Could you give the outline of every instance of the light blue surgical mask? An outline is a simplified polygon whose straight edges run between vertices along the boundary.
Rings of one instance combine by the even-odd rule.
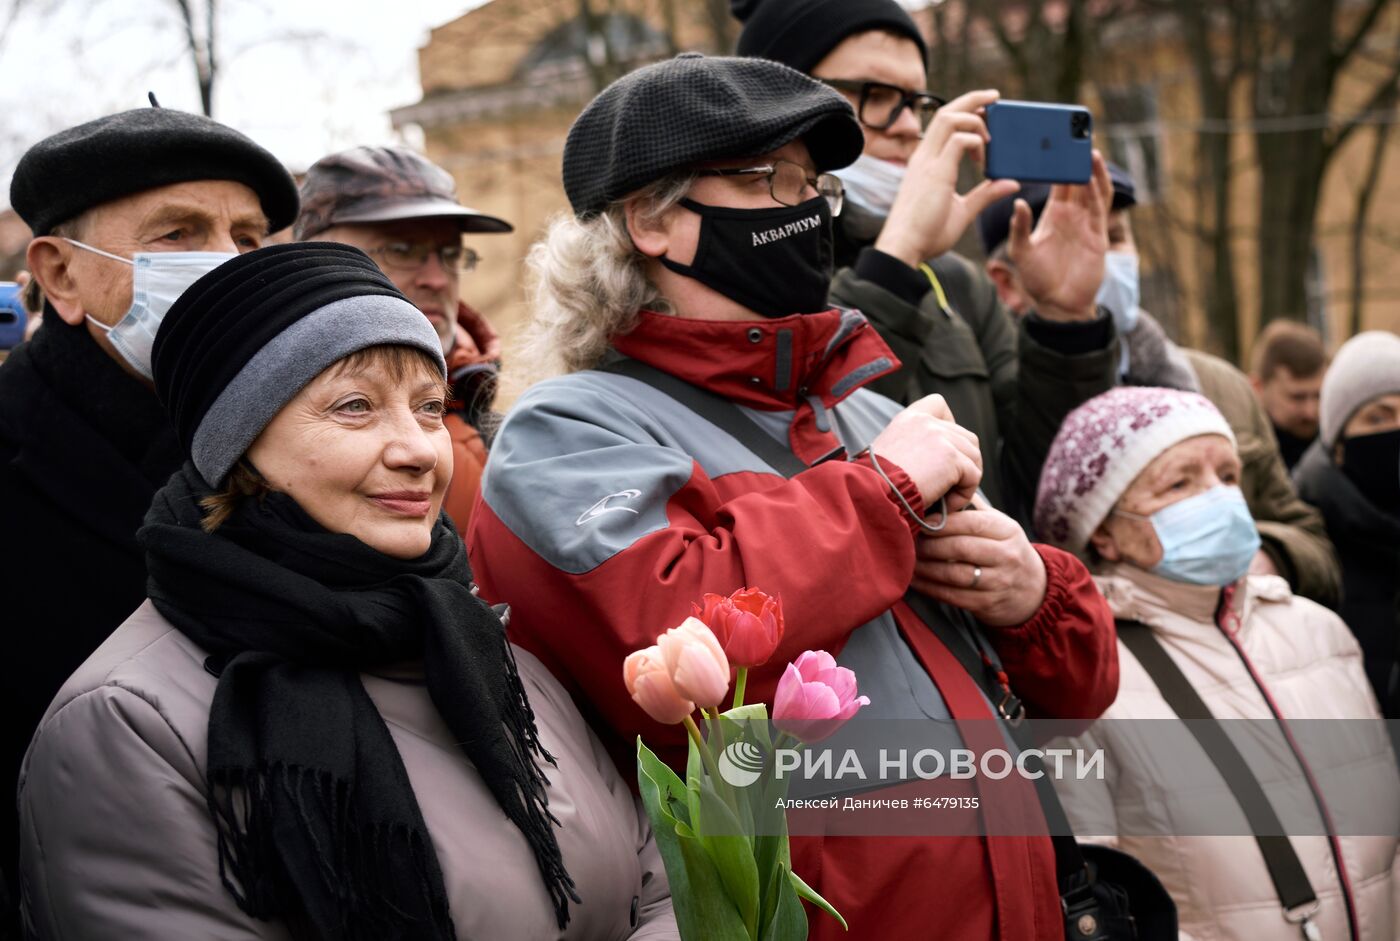
[[[209,252],[169,252],[139,253],[128,259],[72,239],[64,240],[80,248],[133,267],[133,296],[130,308],[117,324],[108,326],[87,315],[87,319],[106,334],[114,350],[143,377],[152,379],[152,352],[156,334],[166,314],[177,298],[191,285],[201,277],[237,255],[233,253]]]
[[[1138,324],[1140,301],[1140,287],[1139,256],[1134,252],[1109,251],[1105,257],[1105,271],[1104,278],[1096,298],[1096,304],[1109,310],[1120,336],[1130,333]]]
[[[1233,583],[1245,575],[1261,546],[1259,534],[1240,489],[1236,486],[1218,485],[1211,489],[1168,506],[1147,517],[1120,510],[1112,511],[1124,517],[1149,522],[1153,527],[1163,551],[1163,559],[1152,569],[1155,573],[1175,581],[1199,585],[1222,586]]]
[[[853,164],[832,172],[842,180],[848,200],[882,218],[888,217],[905,175],[907,169],[899,164],[862,154]]]

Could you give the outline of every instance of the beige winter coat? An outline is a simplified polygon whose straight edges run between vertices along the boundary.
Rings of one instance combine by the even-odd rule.
[[[1105,750],[1105,780],[1056,782],[1076,832],[1129,851],[1154,871],[1178,904],[1182,937],[1202,941],[1300,941],[1300,927],[1287,923],[1261,854],[1230,792],[1184,726],[1169,721],[1175,716],[1144,669],[1119,641],[1120,683],[1116,702],[1072,747]],[[1400,936],[1400,776],[1352,634],[1334,613],[1290,592],[1283,578],[1252,575],[1241,582],[1231,604],[1240,617],[1235,638],[1298,740],[1336,827],[1364,941],[1396,941]],[[1228,723],[1227,731],[1251,765],[1290,835],[1291,842],[1321,903],[1315,921],[1327,941],[1348,939],[1341,881],[1310,790],[1244,660],[1214,617],[1221,590],[1171,581],[1127,565],[1107,565],[1096,577],[1117,618],[1146,622],[1217,719],[1257,721]],[[1218,829],[1223,814],[1234,825]]]
[[[70,678],[49,708],[26,757],[20,780],[22,902],[29,929],[41,939],[285,939],[284,926],[252,919],[239,909],[219,879],[215,831],[206,804],[207,721],[217,681],[203,666],[207,655],[145,602]],[[558,769],[548,768],[550,811],[562,822],[557,832],[563,858],[582,898],[563,934],[555,926],[553,910],[528,844],[501,810],[433,706],[419,675],[411,671],[362,676],[367,691],[388,724],[432,836],[458,937],[494,941],[562,939],[653,941],[678,938],[665,874],[644,812],[563,689],[533,656],[517,648],[518,666],[545,748],[558,759]]]

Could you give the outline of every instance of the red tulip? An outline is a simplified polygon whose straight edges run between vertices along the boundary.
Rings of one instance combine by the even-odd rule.
[[[629,695],[651,718],[662,724],[671,725],[680,723],[695,710],[695,703],[685,698],[676,690],[659,647],[653,646],[642,650],[635,651],[627,657],[624,664],[624,679]]]
[[[826,651],[806,651],[787,667],[778,685],[774,701],[773,722],[781,730],[806,743],[822,740],[833,734],[861,708],[870,702],[866,696],[857,696],[857,683],[855,675],[851,670],[837,665],[835,659]]]
[[[705,593],[702,606],[693,605],[694,615],[706,624],[716,636],[730,663],[737,667],[757,667],[767,662],[780,642],[784,632],[784,622],[780,600],[753,588],[744,588],[729,597]]]
[[[728,691],[730,679],[729,663],[722,648],[711,630],[696,618],[687,618],[682,624],[658,637],[657,643],[676,692],[703,708],[717,707]]]

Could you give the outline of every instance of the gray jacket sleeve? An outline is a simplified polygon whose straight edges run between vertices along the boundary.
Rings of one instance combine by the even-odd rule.
[[[104,685],[77,696],[48,718],[32,745],[20,780],[21,898],[27,933],[45,941],[105,941],[116,938],[190,938],[244,941],[287,938],[283,927],[254,920],[242,912],[220,881],[215,831],[199,781],[203,778],[193,756],[153,702],[118,686]]]

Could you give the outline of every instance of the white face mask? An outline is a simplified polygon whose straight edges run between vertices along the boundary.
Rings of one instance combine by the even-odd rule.
[[[862,154],[854,163],[844,169],[832,171],[843,182],[847,199],[882,218],[888,216],[907,170],[904,166]]]
[[[1140,300],[1139,256],[1134,252],[1109,251],[1105,257],[1105,269],[1104,278],[1096,298],[1096,304],[1109,309],[1120,337],[1129,333],[1137,326]]]
[[[64,239],[74,246],[134,267],[132,306],[116,325],[108,326],[87,315],[89,321],[106,333],[113,347],[122,358],[147,380],[152,379],[152,352],[156,334],[166,314],[177,298],[198,279],[230,259],[237,257],[236,253],[208,252],[170,252],[138,253],[131,260],[72,239]]]

